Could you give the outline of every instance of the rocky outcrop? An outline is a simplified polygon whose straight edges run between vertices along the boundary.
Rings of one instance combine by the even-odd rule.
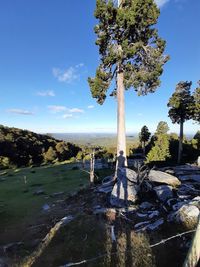
[[[130,202],[134,203],[137,199],[137,195],[138,187],[136,184],[137,180],[137,175],[134,171],[127,168],[119,168],[118,172],[117,173],[117,180],[113,188],[110,199],[110,204],[113,206],[120,207],[127,206],[129,202]]]
[[[151,182],[162,184],[166,184],[172,186],[179,186],[181,183],[176,177],[172,175],[161,171],[151,170],[149,173],[148,177]]]
[[[158,198],[161,202],[165,202],[169,199],[173,197],[172,187],[167,185],[162,185],[154,187],[154,189],[153,189],[155,192]]]

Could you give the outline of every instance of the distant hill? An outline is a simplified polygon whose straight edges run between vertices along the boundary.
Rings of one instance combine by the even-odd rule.
[[[116,147],[117,142],[117,138],[116,134],[106,133],[51,133],[51,136],[63,140],[67,140],[70,142],[75,143],[78,145],[83,146],[88,145],[105,147],[107,148],[112,147]],[[138,135],[136,134],[130,134],[132,135],[127,135],[127,144],[131,146],[131,145],[135,145],[135,144],[138,140]]]
[[[66,160],[76,156],[79,151],[82,150],[78,146],[66,141],[61,141],[49,135],[37,134],[33,132],[26,130],[22,130],[17,128],[13,128],[7,127],[0,125],[0,168],[5,168],[15,166],[25,166],[38,165],[49,162]]]

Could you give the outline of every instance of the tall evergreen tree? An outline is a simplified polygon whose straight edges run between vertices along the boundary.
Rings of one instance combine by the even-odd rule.
[[[95,32],[97,36],[96,44],[99,46],[100,60],[100,64],[96,71],[96,76],[93,78],[88,78],[88,80],[92,95],[96,99],[99,104],[103,104],[106,98],[107,92],[113,78],[116,82],[116,86],[111,94],[117,96],[118,108],[118,121],[117,134],[118,138],[117,145],[117,156],[121,150],[126,158],[125,116],[124,105],[124,90],[133,87],[139,95],[145,95],[150,92],[153,93],[160,84],[159,78],[163,71],[163,66],[169,57],[163,55],[165,47],[165,41],[159,37],[157,30],[154,26],[157,22],[160,12],[153,0],[118,0],[118,6],[115,6],[114,1],[110,0],[96,0],[96,4],[95,17],[99,20],[99,24],[95,26]]]
[[[174,123],[178,123],[180,126],[179,144],[178,155],[178,163],[179,165],[182,159],[183,141],[183,128],[184,122],[192,118],[193,112],[193,108],[194,102],[193,97],[191,94],[190,90],[192,82],[187,82],[180,81],[176,86],[175,92],[174,92],[169,100],[168,104],[169,110],[169,116],[171,119],[173,124]]]
[[[195,91],[193,95],[194,99],[194,110],[193,119],[199,123],[200,123],[200,81],[198,81],[198,86]]]
[[[145,156],[145,151],[146,141],[147,143],[151,135],[151,133],[149,131],[148,127],[146,125],[141,128],[141,132],[139,134],[139,139],[141,143],[143,148],[144,154]]]

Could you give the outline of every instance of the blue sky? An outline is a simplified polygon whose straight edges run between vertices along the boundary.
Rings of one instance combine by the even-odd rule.
[[[28,0],[2,0],[0,8],[0,34],[1,38],[0,47],[0,111],[1,115],[0,124],[32,130],[36,132],[116,132],[116,102],[114,98],[108,97],[103,106],[99,106],[91,96],[86,77],[94,75],[99,60],[98,49],[95,45],[95,35],[92,30],[96,22],[93,15],[95,7],[95,0]],[[126,92],[126,124],[127,132],[138,132],[145,123],[151,131],[155,131],[158,122],[162,120],[167,121],[171,131],[178,132],[179,126],[171,124],[170,120],[167,115],[168,110],[166,105],[177,83],[182,80],[188,80],[193,82],[193,89],[197,86],[197,82],[200,78],[200,33],[199,22],[200,0],[156,0],[161,9],[161,13],[158,25],[159,33],[167,42],[166,52],[171,58],[164,68],[164,72],[161,78],[162,84],[155,93],[144,97],[138,97],[133,89]],[[185,133],[195,133],[200,127],[191,121],[185,124]]]

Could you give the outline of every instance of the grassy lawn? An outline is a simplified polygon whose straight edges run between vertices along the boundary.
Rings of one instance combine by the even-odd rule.
[[[81,170],[73,169],[73,164],[62,164],[60,165],[55,165],[31,168],[25,168],[17,170],[9,170],[5,175],[3,171],[0,172],[0,235],[11,230],[16,230],[21,228],[25,225],[30,224],[43,213],[42,208],[44,204],[52,205],[56,198],[51,197],[51,194],[58,192],[65,192],[60,198],[64,199],[89,184],[89,174],[86,172]],[[34,192],[40,189],[44,191],[44,194],[38,195],[34,195]],[[106,172],[101,170],[98,174],[105,176]],[[0,239],[0,244],[6,238]]]

